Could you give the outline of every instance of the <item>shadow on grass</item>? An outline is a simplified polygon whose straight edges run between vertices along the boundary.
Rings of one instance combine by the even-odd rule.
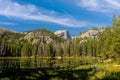
[[[112,72],[110,73],[101,80],[120,80],[120,72]]]
[[[46,68],[30,69],[15,69],[13,68],[0,71],[0,79],[5,79],[5,78],[9,80],[88,80],[88,72],[89,72],[93,69],[88,69],[74,70],[67,68],[61,68],[57,67],[59,68]]]

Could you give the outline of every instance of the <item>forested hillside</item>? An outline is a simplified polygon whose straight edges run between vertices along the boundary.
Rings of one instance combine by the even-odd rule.
[[[47,48],[50,48],[53,46],[52,44],[60,42],[62,42],[65,40],[61,38],[56,36],[57,35],[53,35],[55,34],[45,29],[39,29],[31,31],[20,33],[19,33],[5,29],[2,29],[1,27],[0,32],[0,56],[3,57],[12,56],[10,57],[19,56],[27,56],[44,55],[48,56],[48,54],[46,53],[49,53],[44,51],[48,51],[50,50]],[[48,49],[48,50],[45,50],[47,49]],[[44,54],[45,53],[47,54]]]
[[[55,57],[59,56],[64,57],[66,56],[71,57],[85,56],[89,56],[105,58],[112,58],[117,59],[120,55],[120,17],[116,18],[117,17],[113,17],[113,26],[104,28],[103,30],[103,27],[101,32],[101,29],[95,29],[97,30],[97,34],[95,36],[94,32],[92,36],[84,37],[77,37],[73,39],[67,40],[61,39],[63,38],[58,37],[51,32],[45,29],[39,29],[31,31],[20,33],[14,32],[7,30],[2,30],[1,28],[0,35],[0,55],[1,57],[10,56],[14,57],[15,56],[31,56],[48,57]]]

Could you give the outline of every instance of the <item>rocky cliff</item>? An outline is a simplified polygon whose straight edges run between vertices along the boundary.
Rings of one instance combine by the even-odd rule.
[[[35,30],[22,33],[25,35],[24,38],[25,40],[26,38],[29,42],[36,43],[40,42],[41,43],[49,43],[54,42],[58,40],[62,40],[62,39],[58,37],[53,33],[45,29],[39,29]]]
[[[82,33],[81,33],[79,37],[83,38],[90,37],[98,37],[100,32],[104,31],[104,29],[90,29],[92,30],[88,30]]]
[[[82,39],[83,38],[87,37],[91,37],[98,36],[99,31],[97,30],[89,30],[81,34]]]
[[[45,29],[38,29],[30,31],[20,33],[13,31],[2,28],[0,28],[0,38],[4,40],[5,41],[6,40],[8,42],[18,42],[18,41],[22,42],[26,42],[26,41],[33,44],[36,43],[47,43],[58,42],[63,41],[63,39],[57,36],[53,33]]]
[[[71,37],[69,33],[69,31],[65,30],[59,30],[54,33],[54,34],[65,39],[70,39]]]

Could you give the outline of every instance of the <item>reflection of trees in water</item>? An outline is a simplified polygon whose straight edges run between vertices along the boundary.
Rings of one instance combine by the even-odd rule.
[[[46,62],[44,58],[37,58],[36,61],[37,68],[41,68],[45,66]]]
[[[20,65],[21,68],[35,68],[34,63],[34,59],[30,58],[21,58]]]
[[[79,59],[69,58],[61,58],[59,59],[54,57],[48,58],[41,58],[35,57],[37,58],[22,58],[8,59],[0,59],[0,69],[15,68],[49,68],[64,67],[71,67],[72,65],[72,67],[80,64],[80,63]]]
[[[49,68],[54,68],[55,66],[55,59],[56,58],[52,57],[49,59]]]
[[[18,59],[0,59],[0,69],[3,70],[1,69],[6,69],[10,68],[19,69],[20,67],[20,60]]]
[[[37,68],[43,68],[48,67],[46,68],[50,67],[50,68],[54,67],[55,62],[55,58],[37,58]]]

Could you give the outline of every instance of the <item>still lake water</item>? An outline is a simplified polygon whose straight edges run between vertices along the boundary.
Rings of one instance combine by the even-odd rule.
[[[70,58],[47,58],[29,57],[25,58],[21,57],[21,58],[14,57],[8,58],[0,58],[0,80],[32,80],[91,80],[91,78],[96,78],[97,73],[103,74],[103,76],[105,72],[103,71],[91,68],[91,64],[92,65],[98,62],[94,58],[86,57]],[[99,79],[94,79],[97,80]]]
[[[49,68],[64,67],[72,67],[72,68],[80,65],[82,61],[81,60],[80,58],[59,58],[61,59],[57,58],[0,58],[0,70],[4,69],[13,68],[17,69],[18,68],[22,69],[23,68]]]

